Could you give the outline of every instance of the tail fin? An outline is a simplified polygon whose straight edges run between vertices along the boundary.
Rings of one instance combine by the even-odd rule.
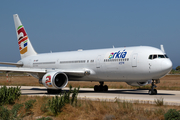
[[[161,49],[161,51],[165,53],[165,51],[163,45],[160,45]]]
[[[21,58],[22,59],[28,56],[35,55],[37,54],[32,45],[31,44],[31,43],[25,30],[25,29],[20,20],[18,14],[14,14],[13,16],[14,18],[15,28],[16,30],[18,43],[20,52]]]

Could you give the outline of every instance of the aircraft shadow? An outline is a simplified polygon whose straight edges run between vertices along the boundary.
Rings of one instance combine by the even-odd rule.
[[[148,95],[148,90],[145,89],[141,90],[143,89],[138,89],[136,90],[110,90],[106,92],[95,92],[91,90],[79,90],[79,93],[92,93],[97,94],[95,93],[100,93],[104,94],[102,93],[117,94],[127,94],[131,95],[129,94],[136,95]],[[29,94],[33,95],[37,95],[40,94],[40,95],[44,94],[51,95],[59,95],[57,94],[47,94],[46,90],[47,92],[47,89],[46,88],[42,89],[38,88],[34,88],[28,89],[29,88],[25,89],[20,89],[23,90],[30,90],[45,91],[42,93],[43,92],[33,93],[29,92],[31,93],[22,93],[22,95],[31,95]],[[157,93],[157,95],[174,95],[176,94],[161,93]],[[62,94],[61,92],[62,95],[65,91],[66,93],[70,90],[62,90]]]
[[[134,94],[141,95],[148,95],[148,91],[149,90],[109,90],[106,92],[97,92],[85,90],[79,90],[79,93],[104,93],[117,94],[129,94],[136,95]],[[161,93],[157,93],[157,95],[175,95],[175,94]],[[143,92],[146,91],[147,91],[147,92]]]
[[[40,88],[30,88],[32,89],[27,88],[24,88],[20,90],[40,90],[47,91],[47,89],[45,87],[44,89]]]

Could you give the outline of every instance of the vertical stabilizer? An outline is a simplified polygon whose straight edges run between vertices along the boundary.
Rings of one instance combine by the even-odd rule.
[[[163,45],[160,45],[161,49],[161,51],[165,53],[165,51]]]
[[[14,19],[15,26],[17,37],[18,43],[20,52],[21,58],[22,59],[28,56],[35,55],[37,54],[32,45],[25,30],[25,29],[20,20],[18,14],[15,14],[13,15]]]

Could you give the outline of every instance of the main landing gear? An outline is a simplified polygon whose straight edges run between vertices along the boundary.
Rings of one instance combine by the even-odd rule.
[[[150,94],[148,95],[157,95],[157,90],[153,88],[155,88],[158,87],[154,84],[156,83],[156,84],[160,83],[160,82],[159,78],[158,80],[152,80],[151,87],[151,88],[148,93]]]
[[[99,81],[100,85],[95,85],[94,87],[94,91],[97,92],[104,92],[108,91],[108,86],[106,85],[103,86],[104,82],[100,82]]]

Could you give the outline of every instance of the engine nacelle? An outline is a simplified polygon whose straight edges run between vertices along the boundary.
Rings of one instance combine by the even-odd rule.
[[[129,85],[139,87],[140,86],[144,86],[151,83],[151,80],[146,81],[148,82],[125,82]]]
[[[42,84],[46,87],[52,89],[60,89],[64,88],[67,84],[68,82],[68,78],[66,74],[61,72],[48,72],[50,73],[46,73],[43,77],[42,80]]]

